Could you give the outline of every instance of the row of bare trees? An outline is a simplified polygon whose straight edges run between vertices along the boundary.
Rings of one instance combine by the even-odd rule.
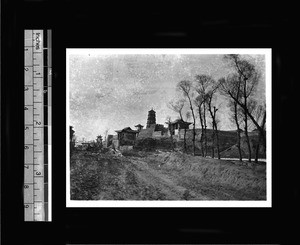
[[[219,130],[218,131],[219,120],[217,114],[219,110],[216,100],[216,95],[222,95],[226,97],[232,114],[232,118],[236,125],[237,139],[237,144],[240,160],[242,160],[241,141],[241,135],[242,125],[247,144],[249,160],[251,163],[251,148],[249,136],[249,124],[253,125],[259,132],[259,139],[257,144],[256,142],[255,158],[257,162],[260,144],[266,149],[266,137],[265,133],[266,113],[265,103],[259,104],[255,97],[256,88],[261,77],[260,73],[254,64],[238,55],[234,54],[230,55],[225,55],[223,59],[232,69],[231,73],[217,81],[210,76],[205,74],[197,75],[194,81],[182,80],[177,85],[177,89],[184,97],[170,103],[170,108],[179,114],[179,118],[183,120],[183,109],[186,103],[188,110],[186,116],[186,121],[192,116],[193,124],[192,138],[193,148],[193,154],[196,155],[196,148],[195,144],[196,138],[196,114],[199,119],[201,127],[200,145],[201,151],[201,155],[205,157],[208,155],[208,148],[207,125],[209,120],[212,126],[211,147],[213,159],[214,158],[216,149],[218,158],[220,159]],[[187,151],[186,136],[186,129],[184,135],[184,150]]]
[[[250,141],[248,131],[249,127],[248,122],[252,123],[255,126],[259,133],[259,138],[256,145],[255,160],[257,163],[258,159],[259,148],[261,144],[266,151],[266,135],[265,131],[266,115],[266,107],[265,103],[259,104],[254,96],[258,84],[261,78],[261,74],[257,69],[254,64],[245,59],[243,59],[238,55],[232,54],[230,55],[225,55],[224,59],[234,68],[235,72],[229,75],[225,78],[221,78],[219,81],[221,93],[225,95],[230,100],[230,104],[233,108],[235,122],[237,126],[238,141],[237,144],[239,151],[240,160],[242,159],[241,152],[240,119],[241,117],[244,125],[244,132],[248,149],[248,161],[251,162],[251,154],[252,156]]]

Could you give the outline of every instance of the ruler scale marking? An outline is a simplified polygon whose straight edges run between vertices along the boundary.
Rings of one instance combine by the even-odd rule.
[[[24,126],[25,131],[24,135],[25,140],[24,145],[24,221],[50,221],[51,203],[49,200],[51,196],[51,191],[49,191],[49,177],[51,173],[51,162],[47,159],[50,159],[51,152],[49,152],[50,147],[48,146],[51,138],[51,133],[48,129],[49,122],[47,122],[49,117],[48,102],[51,96],[48,86],[50,70],[47,63],[51,56],[51,50],[49,50],[49,38],[51,30],[24,30],[25,39],[24,44],[24,105]],[[48,96],[45,101],[45,92]]]

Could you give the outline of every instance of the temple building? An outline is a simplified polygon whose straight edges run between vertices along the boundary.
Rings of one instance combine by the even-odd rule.
[[[149,112],[148,110],[148,115],[146,127],[145,129],[141,128],[142,125],[137,125],[135,126],[140,128],[139,133],[137,138],[154,138],[167,137],[168,135],[168,129],[164,127],[164,125],[156,123],[156,113],[152,108]]]
[[[144,126],[140,124],[134,126],[136,127],[138,132],[140,132],[143,128]]]
[[[146,128],[150,128],[152,126],[150,125],[155,125],[156,123],[156,113],[153,109],[153,107],[148,113],[147,125]]]
[[[150,138],[163,138],[170,137],[170,131],[178,140],[183,139],[184,135],[184,128],[188,130],[191,123],[183,121],[182,119],[178,119],[172,122],[166,123],[169,126],[165,128],[163,124],[156,124],[156,112],[152,109],[148,113],[146,128],[140,124],[135,125],[136,129],[134,130],[129,127],[127,127],[121,130],[116,130],[117,135],[112,139],[112,143],[114,147],[120,149],[124,148],[133,147],[137,139]]]
[[[189,129],[189,125],[193,123],[187,122],[185,122],[185,121],[181,119],[178,119],[172,122],[165,123],[169,125],[169,130],[172,134],[173,135],[178,136],[178,140],[179,139],[183,138],[184,131],[185,129],[187,130]]]
[[[129,127],[127,127],[121,130],[117,130],[114,132],[117,132],[117,142],[115,139],[114,144],[114,145],[117,149],[118,148],[121,146],[127,145],[132,146],[134,145],[138,131],[134,130],[133,130]]]

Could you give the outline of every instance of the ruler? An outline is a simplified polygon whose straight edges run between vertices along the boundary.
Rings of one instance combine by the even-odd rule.
[[[51,30],[25,30],[24,33],[24,221],[51,221],[51,115],[52,81],[51,34]]]

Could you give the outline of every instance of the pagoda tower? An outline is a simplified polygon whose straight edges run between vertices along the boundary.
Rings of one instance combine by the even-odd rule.
[[[151,128],[149,127],[153,124],[156,124],[156,113],[153,109],[153,108],[148,112],[148,116],[146,128]]]

